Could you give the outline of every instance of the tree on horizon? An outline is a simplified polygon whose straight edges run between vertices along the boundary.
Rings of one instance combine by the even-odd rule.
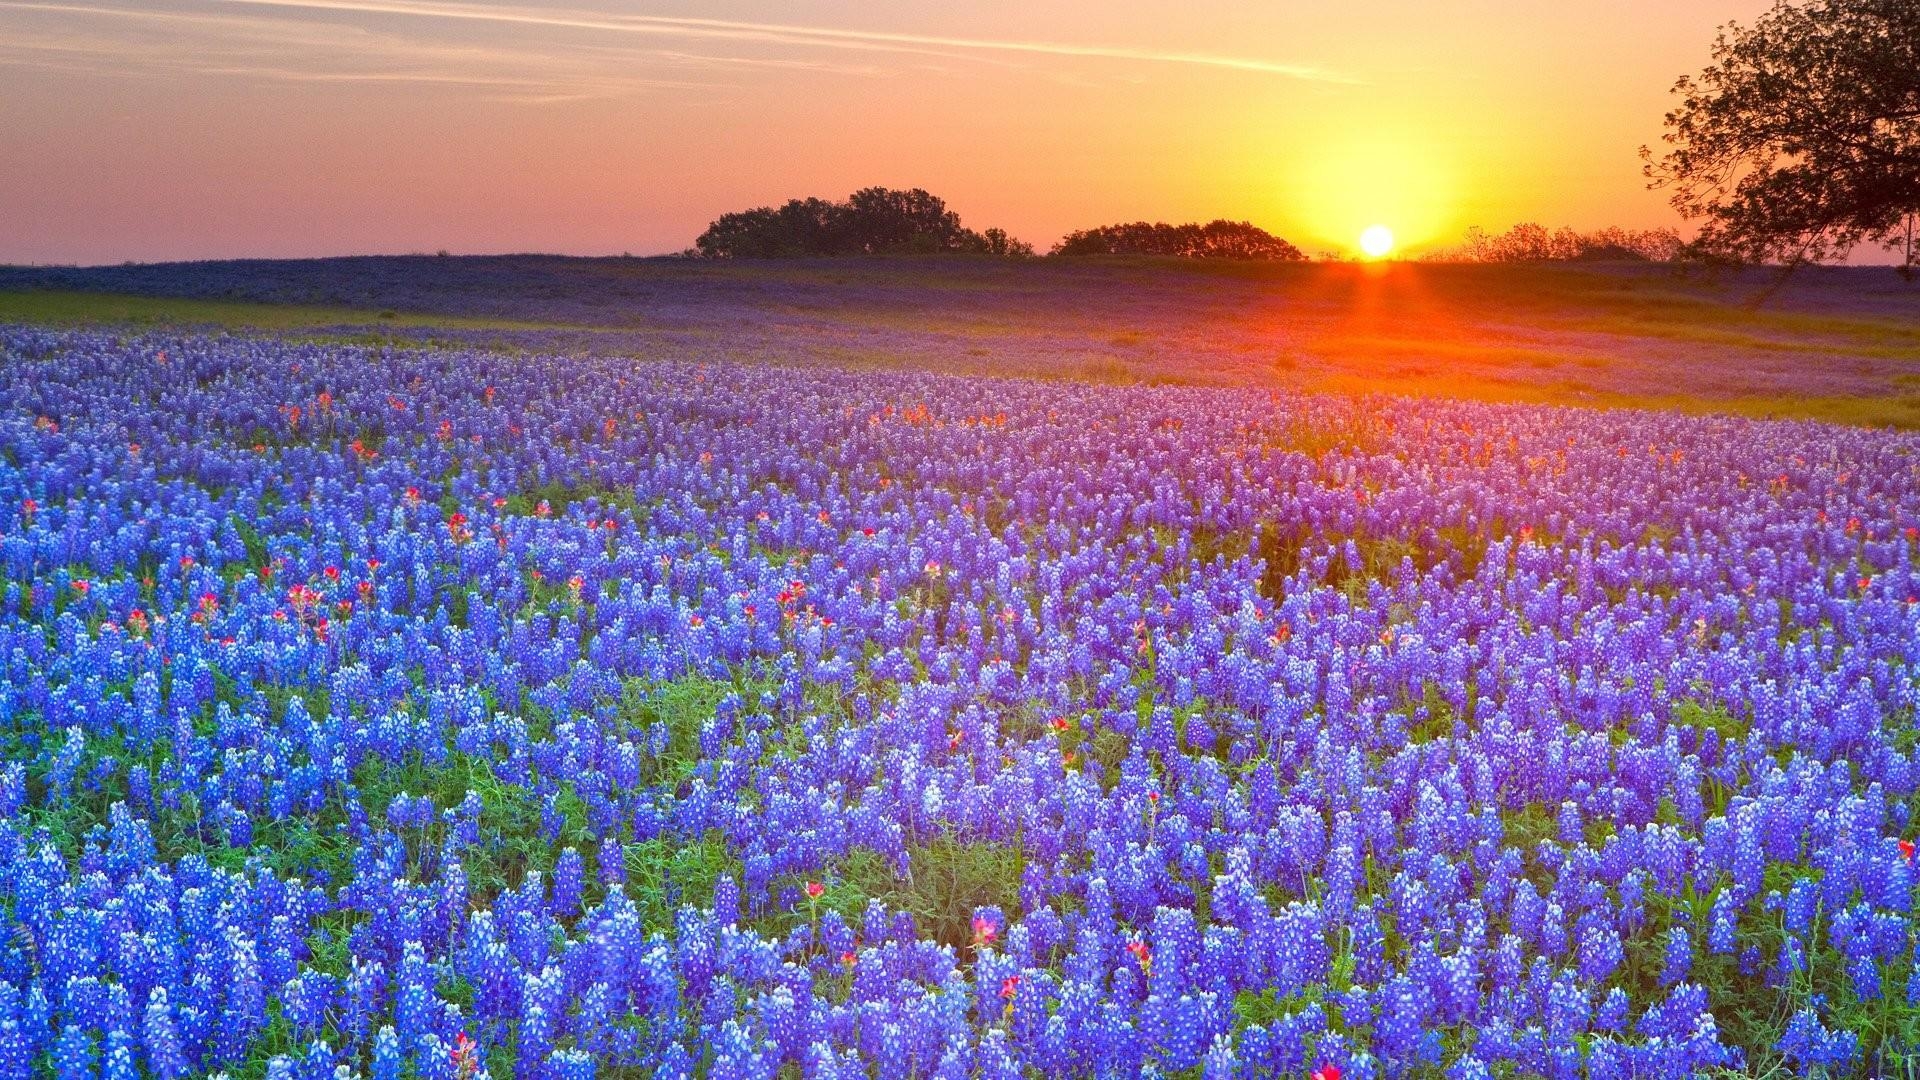
[[[793,199],[778,207],[764,207],[722,214],[695,241],[695,254],[711,258],[762,258],[949,253],[1017,257],[1034,254],[1032,246],[1010,237],[1003,229],[990,228],[980,233],[966,227],[941,198],[921,189],[890,189],[876,186],[860,189],[840,203],[818,198]]]
[[[1250,223],[1218,219],[1205,224],[1192,223],[1179,225],[1139,221],[1070,232],[1049,253],[1055,256],[1154,256],[1192,258],[1221,258],[1284,261],[1305,261],[1306,257],[1298,247]]]

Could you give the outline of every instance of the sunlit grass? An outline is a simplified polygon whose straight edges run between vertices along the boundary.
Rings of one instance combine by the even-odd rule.
[[[0,322],[23,322],[55,325],[202,326],[279,330],[358,327],[403,329],[541,329],[551,324],[512,320],[339,307],[284,304],[233,300],[208,300],[62,290],[0,290]]]
[[[1842,396],[1750,395],[1724,397],[1675,394],[1633,394],[1602,390],[1575,379],[1541,382],[1466,374],[1446,374],[1402,369],[1372,373],[1338,372],[1309,381],[1307,388],[1315,391],[1355,396],[1382,394],[1519,404],[1569,405],[1581,407],[1670,411],[1690,415],[1723,415],[1759,419],[1799,419],[1846,425],[1920,430],[1920,394]]]
[[[1902,294],[1894,286],[1819,283],[1770,306],[1751,307],[1757,279],[1715,279],[1654,267],[1391,264],[1289,264],[1125,258],[1059,261],[885,259],[722,264],[635,260],[594,272],[712,289],[717,311],[771,315],[778,337],[732,316],[637,325],[641,309],[615,303],[575,324],[346,307],[152,297],[64,290],[0,291],[0,321],[132,327],[211,327],[281,333],[336,345],[431,344],[434,330],[466,332],[463,345],[540,348],[513,333],[564,329],[649,359],[654,340],[620,336],[662,330],[661,355],[694,341],[717,358],[874,371],[928,369],[969,377],[1014,376],[1115,385],[1277,385],[1304,389],[1794,418],[1904,428],[1920,426],[1920,407],[1905,380],[1920,372],[1920,320],[1896,318]],[[588,292],[610,279],[589,274],[577,284]]]

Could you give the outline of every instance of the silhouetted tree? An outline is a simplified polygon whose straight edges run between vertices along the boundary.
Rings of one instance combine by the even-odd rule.
[[[1032,248],[996,228],[980,233],[966,228],[940,198],[920,189],[900,190],[872,187],[855,192],[847,201],[838,203],[816,198],[791,200],[778,208],[760,208],[721,215],[695,241],[695,251],[704,257],[771,258],[778,257],[932,253],[973,253],[1006,256],[1032,255]]]
[[[1721,29],[1712,51],[1714,63],[1696,78],[1682,77],[1673,88],[1681,103],[1666,116],[1668,152],[1657,161],[1642,147],[1650,187],[1671,189],[1673,205],[1685,216],[1706,219],[1693,248],[1705,254],[1752,262],[1779,261],[1788,266],[1842,256],[1863,241],[1904,248],[1907,267],[1915,262],[1904,222],[1920,210],[1920,3],[1915,0],[1781,0],[1749,28],[1731,22]]]
[[[1631,230],[1612,226],[1585,234],[1564,226],[1550,231],[1537,223],[1519,223],[1502,234],[1490,234],[1478,226],[1469,228],[1460,247],[1435,251],[1425,257],[1427,261],[1456,262],[1618,261],[1672,261],[1683,246],[1678,234],[1670,229]]]
[[[824,199],[791,200],[778,208],[760,208],[721,215],[696,241],[696,247],[702,254],[744,257],[783,257],[829,253],[842,243],[840,237],[845,231],[840,208]]]
[[[850,197],[843,217],[851,245],[866,254],[901,253],[927,253],[957,250],[965,232],[956,213],[948,210],[943,200],[921,189],[899,190],[871,187],[856,192]]]
[[[974,246],[967,249],[982,254],[1005,257],[1029,257],[1035,254],[1033,246],[1029,243],[1012,238],[1006,231],[998,228],[989,228],[977,234],[968,233],[975,239],[970,241]]]
[[[1302,261],[1306,258],[1297,247],[1250,223],[1216,220],[1207,224],[1125,223],[1068,233],[1052,250],[1053,256],[1119,255]]]

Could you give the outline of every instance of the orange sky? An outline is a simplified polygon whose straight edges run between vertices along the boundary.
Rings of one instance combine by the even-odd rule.
[[[998,225],[1045,248],[1065,230],[1125,220],[1251,219],[1311,251],[1351,251],[1366,224],[1387,223],[1407,249],[1455,242],[1469,224],[1678,225],[1661,195],[1643,190],[1635,150],[1657,139],[1672,79],[1704,66],[1716,24],[1759,15],[1769,0],[1371,0],[1367,3],[1083,0],[1070,3],[648,3],[642,0],[0,0],[0,262],[79,262],[410,251],[652,253],[682,249],[719,212],[809,194],[839,197],[864,184],[927,187],[976,227]]]

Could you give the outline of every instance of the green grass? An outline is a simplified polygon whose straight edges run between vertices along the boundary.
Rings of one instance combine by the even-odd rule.
[[[344,327],[364,327],[380,329],[540,329],[551,324],[523,321],[337,307],[158,297],[62,290],[0,290],[0,322],[25,322],[53,325],[123,325],[139,327],[200,326],[270,330],[293,330]]]

